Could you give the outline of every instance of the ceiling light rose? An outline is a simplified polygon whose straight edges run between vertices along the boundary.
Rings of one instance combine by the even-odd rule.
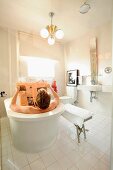
[[[62,30],[57,28],[57,26],[52,24],[52,19],[54,15],[54,13],[52,12],[50,12],[49,15],[51,19],[51,24],[46,26],[46,28],[43,28],[40,32],[41,37],[46,38],[48,38],[48,43],[49,45],[53,45],[55,42],[55,37],[58,39],[62,39],[64,36],[64,34]]]

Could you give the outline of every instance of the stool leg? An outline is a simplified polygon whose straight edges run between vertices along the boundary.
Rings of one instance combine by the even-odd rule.
[[[84,139],[86,139],[86,134],[85,125],[83,123],[83,127]]]
[[[76,124],[77,135],[78,141],[79,144],[80,142],[80,136],[79,132],[79,128]]]

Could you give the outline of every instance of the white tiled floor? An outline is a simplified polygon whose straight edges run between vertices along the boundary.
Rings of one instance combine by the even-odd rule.
[[[1,121],[2,143],[2,170],[109,170],[110,162],[110,146],[111,124],[111,118],[101,113],[99,114],[100,113],[94,115],[93,119],[86,122],[86,126],[89,130],[89,132],[87,132],[87,140],[84,141],[83,136],[82,134],[81,137],[81,142],[79,145],[77,142],[75,127],[61,116],[60,118],[59,125],[59,131],[56,142],[49,148],[48,149],[38,153],[24,153],[14,148],[11,138],[11,135],[9,125],[8,118],[2,118]]]

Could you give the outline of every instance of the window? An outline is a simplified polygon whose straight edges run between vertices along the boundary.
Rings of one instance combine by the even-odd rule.
[[[43,58],[37,57],[33,57],[21,56],[21,64],[23,60],[24,61],[23,63],[26,63],[27,67],[27,76],[29,77],[33,77],[44,78],[42,79],[47,78],[54,78],[55,76],[55,67],[56,61],[54,60]],[[22,64],[23,66],[21,67],[24,67],[24,65]],[[21,71],[22,73],[22,68]]]

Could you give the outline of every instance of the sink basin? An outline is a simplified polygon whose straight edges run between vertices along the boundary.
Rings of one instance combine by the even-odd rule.
[[[102,92],[112,92],[112,85],[102,85]]]
[[[98,85],[85,85],[87,90],[92,91],[102,91],[102,85],[96,84]]]

